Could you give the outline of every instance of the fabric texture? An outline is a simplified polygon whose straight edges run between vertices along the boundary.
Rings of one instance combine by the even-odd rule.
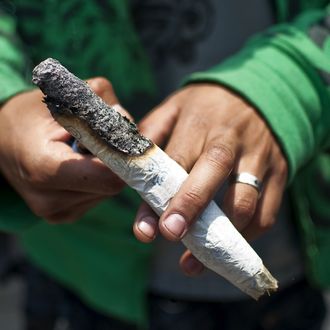
[[[0,50],[1,48],[0,57],[0,104],[10,97],[20,92],[27,90],[31,88],[25,78],[25,74],[28,70],[21,46],[16,34],[16,22],[11,16],[2,11],[0,6]]]

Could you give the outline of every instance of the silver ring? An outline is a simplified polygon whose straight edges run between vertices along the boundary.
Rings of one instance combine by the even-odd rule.
[[[241,183],[249,185],[255,188],[258,192],[260,194],[262,190],[262,182],[255,176],[247,172],[237,173],[234,179],[234,182],[237,183]]]

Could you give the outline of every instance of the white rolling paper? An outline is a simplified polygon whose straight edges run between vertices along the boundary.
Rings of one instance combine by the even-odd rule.
[[[277,282],[264,266],[261,259],[236,229],[216,204],[212,201],[182,240],[185,246],[207,267],[225,278],[253,298],[257,299],[265,293],[269,293],[277,289]],[[55,115],[56,120],[88,149],[92,153],[100,159],[115,173],[130,186],[136,190],[158,215],[162,214],[168,205],[170,200],[178,190],[188,175],[184,169],[159,148],[155,145],[141,156],[128,156],[114,150],[96,136],[84,122],[78,118],[67,115]]]
[[[137,191],[158,215],[162,214],[188,175],[179,165],[148,139],[139,134],[135,125],[106,104],[89,87],[86,83],[75,76],[54,59],[46,59],[33,70],[33,82],[39,86],[46,96],[45,101],[54,118],[91,152],[99,158],[126,183]],[[277,290],[277,282],[263,265],[262,261],[215,203],[211,202],[196,222],[186,234],[182,241],[204,265],[224,277],[244,292],[257,299],[265,293]]]

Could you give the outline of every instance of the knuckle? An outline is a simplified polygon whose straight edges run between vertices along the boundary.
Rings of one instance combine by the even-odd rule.
[[[47,168],[51,167],[50,164],[52,164],[52,158],[47,155],[43,155],[36,159],[31,163],[26,166],[22,167],[20,173],[21,179],[27,183],[30,187],[39,188],[44,186],[48,183],[50,182],[51,177],[51,173],[50,173],[46,170],[44,165],[47,164]]]
[[[227,145],[223,144],[214,144],[208,148],[206,152],[206,157],[209,162],[213,163],[213,165],[219,168],[230,168],[232,165],[234,161],[234,157],[235,157],[233,150]]]
[[[37,188],[43,187],[49,180],[49,175],[46,173],[38,172],[34,172],[32,173],[28,173],[30,174],[26,176],[26,180],[30,186]]]
[[[47,218],[54,213],[51,207],[48,207],[51,205],[46,204],[48,203],[41,199],[39,200],[35,200],[29,203],[28,204],[33,213],[37,216],[41,218]]]
[[[141,121],[138,125],[139,131],[141,132],[148,131],[150,127],[150,125],[148,125],[145,121]]]
[[[237,128],[231,127],[223,127],[222,125],[222,128],[225,132],[225,134],[223,138],[228,143],[232,143],[236,141],[241,137],[241,133]]]
[[[288,171],[288,167],[286,161],[283,160],[278,163],[277,172],[279,176],[279,177],[284,178],[287,176]]]
[[[189,112],[190,116],[186,118],[187,125],[188,125],[191,127],[201,130],[206,130],[209,125],[209,121],[207,117],[206,119],[206,116],[201,117],[200,114],[200,107],[193,107],[189,109]]]
[[[281,187],[283,190],[288,176],[288,167],[285,160],[276,163],[276,167],[275,165],[272,169],[271,175],[272,173],[272,179],[278,185],[279,189]]]
[[[189,208],[193,207],[199,209],[203,208],[205,205],[206,201],[199,189],[192,189],[188,191],[184,193],[184,194],[182,197],[183,202],[182,204],[187,207]]]
[[[171,153],[170,156],[173,160],[177,162],[180,166],[184,168],[185,170],[190,171],[192,166],[190,166],[185,158],[185,157],[180,154],[176,153]]]
[[[244,198],[240,199],[234,203],[234,216],[236,220],[246,221],[250,220],[253,216],[255,211],[255,202],[251,199]]]
[[[145,117],[145,119],[141,120],[138,124],[139,131],[142,132],[148,132],[153,129],[154,123],[151,119],[150,121],[149,118],[151,117]],[[158,126],[159,130],[163,130],[165,128],[162,126]]]
[[[37,216],[41,218],[48,218],[57,212],[58,204],[40,194],[35,194],[35,195],[27,197],[26,202],[29,207],[33,213]]]
[[[90,83],[90,86],[96,94],[101,95],[106,91],[113,91],[113,89],[112,85],[110,81],[104,77],[95,77],[97,78],[93,78]]]
[[[270,230],[273,226],[275,222],[275,218],[274,217],[270,217],[265,219],[264,220],[259,222],[258,226],[258,230],[260,233],[264,233]]]

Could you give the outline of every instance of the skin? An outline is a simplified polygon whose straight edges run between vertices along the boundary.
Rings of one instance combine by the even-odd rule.
[[[158,229],[164,237],[172,241],[179,241],[232,173],[249,172],[263,182],[263,190],[261,194],[251,185],[230,182],[225,192],[222,208],[239,231],[249,240],[253,240],[273,226],[287,180],[287,164],[275,138],[266,123],[254,108],[237,95],[220,86],[212,84],[194,84],[186,87],[171,96],[140,123],[142,132],[159,144],[167,140],[166,152],[188,171],[189,176],[172,200],[167,209],[159,219],[147,205],[143,204],[138,211],[134,226],[134,232],[137,238],[143,242],[150,242],[156,237]],[[180,259],[181,269],[188,275],[195,275],[203,271],[203,265],[187,250]]]
[[[237,95],[220,86],[211,84],[195,84],[186,87],[172,95],[142,120],[139,124],[140,132],[160,145],[165,147],[167,153],[187,170],[189,176],[179,191],[172,199],[168,208],[159,219],[146,204],[142,204],[137,214],[133,229],[136,236],[139,240],[146,243],[153,241],[159,231],[167,239],[177,241],[181,239],[218,190],[232,173],[249,172],[259,178],[263,183],[263,190],[260,196],[255,188],[245,184],[235,183],[229,184],[225,193],[222,208],[242,234],[249,240],[255,239],[273,225],[280,205],[287,178],[287,163],[270,129],[254,108]],[[125,184],[99,161],[94,156],[75,153],[67,143],[70,138],[69,134],[55,122],[42,102],[42,94],[38,90],[20,94],[10,99],[0,110],[0,170],[11,184],[19,193],[34,213],[50,222],[73,222],[104,198],[108,198],[120,192]],[[97,78],[89,81],[91,88],[109,104],[119,103],[110,84],[105,78]],[[181,258],[180,264],[184,272],[189,275],[198,275],[203,269],[203,265],[187,250]],[[128,113],[122,110],[125,115],[131,117]]]
[[[9,182],[21,196],[33,212],[37,215],[52,223],[72,222],[78,219],[86,212],[103,199],[117,194],[124,187],[124,183],[96,158],[90,155],[83,155],[73,152],[68,143],[70,136],[65,130],[54,121],[42,100],[43,95],[38,89],[27,93],[22,93],[10,99],[0,110],[0,170]],[[103,78],[96,78],[89,81],[90,87],[109,104],[116,104],[118,101],[109,82]]]

